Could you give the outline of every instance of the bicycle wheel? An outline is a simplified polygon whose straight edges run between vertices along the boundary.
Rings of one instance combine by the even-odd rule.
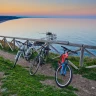
[[[18,51],[17,55],[16,55],[14,64],[12,68],[14,68],[16,66],[17,62],[21,55],[21,53],[22,52]]]
[[[73,77],[72,73],[72,69],[71,68],[68,64],[64,66],[63,71],[63,72],[66,71],[64,74],[61,74],[62,65],[58,67],[55,73],[55,79],[56,83],[59,87],[63,88],[67,86],[71,83],[72,79],[72,75]]]
[[[16,59],[12,68],[14,68],[16,66],[18,59]]]
[[[33,61],[31,62],[30,66],[30,70],[29,71],[30,75],[35,75],[38,70],[38,69],[40,65],[40,56],[36,56],[38,57],[35,57]]]

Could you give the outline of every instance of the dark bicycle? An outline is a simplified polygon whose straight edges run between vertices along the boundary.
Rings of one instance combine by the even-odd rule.
[[[30,75],[35,75],[38,70],[40,65],[44,64],[46,61],[46,57],[48,56],[49,52],[50,49],[48,45],[44,44],[46,45],[42,45],[39,53],[34,59],[30,65]]]
[[[71,83],[73,74],[72,75],[72,70],[70,65],[68,63],[68,57],[70,52],[76,54],[78,53],[75,51],[73,51],[63,46],[60,46],[64,49],[64,53],[62,55],[61,53],[60,60],[59,62],[58,60],[58,67],[55,73],[55,79],[56,83],[59,87],[63,88],[67,86]]]

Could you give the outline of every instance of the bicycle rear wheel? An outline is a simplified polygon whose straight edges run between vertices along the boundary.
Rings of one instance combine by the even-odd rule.
[[[72,72],[72,70],[71,68],[68,64],[64,66],[63,73],[65,69],[66,73],[65,74],[61,74],[61,71],[62,65],[58,67],[55,73],[55,79],[56,83],[59,87],[63,88],[67,86],[71,83],[72,79],[72,75],[73,77]]]
[[[30,70],[29,71],[30,75],[35,75],[38,70],[38,69],[40,65],[40,57],[38,56],[34,58],[34,59],[30,64]]]

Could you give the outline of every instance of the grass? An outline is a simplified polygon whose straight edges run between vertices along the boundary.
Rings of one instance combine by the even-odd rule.
[[[73,86],[66,87],[68,88],[60,89],[47,85],[43,85],[42,83],[39,82],[47,79],[52,79],[52,77],[50,77],[42,75],[30,76],[28,70],[25,69],[18,65],[15,67],[17,68],[11,69],[10,68],[13,64],[14,63],[8,60],[3,59],[5,58],[0,57],[0,72],[4,72],[4,76],[0,81],[2,81],[3,85],[1,86],[2,90],[1,88],[2,94],[1,92],[0,96],[76,96],[76,94],[74,94],[74,91],[77,91],[77,89],[72,87]]]
[[[73,69],[73,73],[76,74],[81,74],[82,76],[83,77],[91,80],[95,80],[96,82],[96,68],[88,69],[84,67],[80,67],[82,68],[78,68],[80,69],[78,70]]]
[[[96,68],[92,68],[88,69],[84,67],[80,67],[79,66],[78,62],[79,64],[79,57],[70,56],[69,59],[70,61],[74,63],[77,67],[79,67],[79,70],[74,70],[76,69],[72,68],[73,69],[73,73],[76,74],[80,74],[84,77],[91,80],[96,80]],[[58,65],[58,61],[59,59],[58,58],[53,60],[52,58],[57,56],[57,54],[55,54],[51,53],[47,60],[48,63],[51,63],[55,70],[57,69]],[[96,59],[88,58],[90,57],[85,57],[84,60],[84,66],[89,66],[96,65]]]
[[[88,69],[85,68],[85,66],[87,66],[96,65],[96,59],[94,59],[87,57],[84,58],[84,67],[81,67],[80,69],[79,64],[79,57],[74,56],[70,56],[69,59],[70,61],[74,63],[78,68],[79,66],[79,70],[75,70],[73,67],[73,73],[76,74],[80,74],[84,77],[88,79],[95,80],[96,80],[96,68]],[[47,59],[47,63],[53,64],[52,65],[54,68],[56,70],[58,66],[58,62],[59,58],[52,60],[54,59],[51,59],[59,55],[52,53],[50,53]],[[0,46],[0,49],[4,50],[5,51],[9,52],[13,54],[16,54],[17,52],[17,47],[16,50],[13,51],[13,53],[9,47],[7,47],[4,49],[2,49]],[[34,57],[34,56],[33,55],[33,57]]]
[[[8,46],[4,48],[3,49],[0,45],[0,50],[2,50],[6,52],[13,53],[11,54],[16,54],[18,50],[17,48],[12,51]]]
[[[85,68],[85,66],[87,66],[96,65],[96,59],[88,58],[90,57],[85,57],[84,60],[84,67],[79,68],[79,70],[77,70],[73,69],[73,73],[76,74],[80,74],[84,77],[88,79],[95,80],[96,80],[96,68],[88,69]],[[58,64],[57,65],[59,58],[52,60],[54,59],[51,59],[59,55],[52,53],[50,53],[47,59],[47,63],[53,64],[52,65],[56,71],[56,68],[57,70]],[[69,59],[70,61],[74,63],[77,67],[79,67],[79,63],[78,65],[79,61],[79,57],[70,56]],[[16,54],[18,50],[17,51],[17,47],[14,51],[10,51],[12,50],[8,47],[7,47],[3,49],[2,49],[0,45],[0,49],[13,54]],[[33,56],[32,54],[32,58],[36,55]]]
[[[79,57],[69,57],[70,60],[75,64],[77,65],[75,66],[78,66],[79,68],[79,70],[75,70],[73,69],[74,74],[80,74],[84,77],[88,79],[95,80],[96,80],[96,68],[88,68],[90,69],[86,68],[85,67],[88,66],[96,65],[96,58],[92,58],[86,57],[84,59],[84,67],[80,67],[79,67],[80,66],[76,64],[78,64],[79,60]]]

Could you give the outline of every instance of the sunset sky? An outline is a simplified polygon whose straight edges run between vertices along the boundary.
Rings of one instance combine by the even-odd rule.
[[[0,0],[0,15],[8,15],[23,16],[96,16],[96,0]]]

